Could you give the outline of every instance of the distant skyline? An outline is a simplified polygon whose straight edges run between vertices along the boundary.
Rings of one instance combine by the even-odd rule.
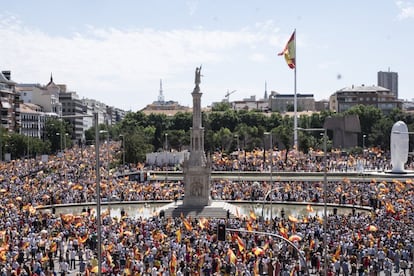
[[[180,0],[170,1],[165,0],[143,1],[75,0],[69,1],[43,0],[39,1],[17,0],[3,2],[0,14],[0,70],[12,70],[12,79],[18,83],[34,83],[47,84],[52,72],[55,83],[66,84],[70,91],[76,91],[80,97],[95,99],[108,105],[128,110],[137,111],[158,99],[160,78],[162,79],[164,98],[191,107],[192,103],[191,91],[194,87],[194,72],[196,67],[202,65],[202,77],[200,87],[203,94],[201,101],[203,107],[223,100],[227,91],[237,91],[230,95],[230,101],[240,100],[254,96],[258,99],[263,99],[266,81],[268,93],[272,91],[290,94],[294,92],[294,71],[288,67],[283,57],[276,55],[283,49],[291,34],[296,28],[297,48],[297,93],[314,94],[316,100],[326,99],[337,90],[354,85],[377,85],[377,71],[388,71],[397,72],[399,76],[399,95],[401,99],[414,99],[414,81],[414,38],[411,34],[414,26],[414,0],[399,1],[391,0],[308,1],[300,0],[292,2],[267,0],[259,1]]]

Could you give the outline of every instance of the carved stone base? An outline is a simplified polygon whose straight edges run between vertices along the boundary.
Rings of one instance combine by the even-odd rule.
[[[184,166],[184,181],[185,185],[184,190],[185,194],[183,202],[183,205],[188,206],[206,206],[211,204],[210,196],[210,167],[201,167],[197,166],[193,167],[188,167]]]

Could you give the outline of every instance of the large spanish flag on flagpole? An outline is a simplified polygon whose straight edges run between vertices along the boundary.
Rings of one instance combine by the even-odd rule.
[[[295,29],[282,52],[278,53],[278,55],[284,55],[286,61],[289,68],[294,69],[294,135],[293,139],[294,143],[293,143],[295,151],[296,150],[298,150],[298,145],[297,124],[298,126],[297,119],[297,103],[296,82],[296,66],[297,68],[296,59],[296,29]]]
[[[296,66],[296,51],[295,32],[297,31],[294,31],[291,36],[284,49],[282,52],[278,53],[278,55],[284,55],[286,61],[288,66],[292,69],[294,69]]]

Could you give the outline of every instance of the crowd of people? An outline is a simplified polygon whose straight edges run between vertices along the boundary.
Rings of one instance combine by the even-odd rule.
[[[288,151],[275,149],[266,150],[262,149],[256,149],[250,152],[242,150],[234,152],[230,155],[220,152],[216,152],[212,154],[212,158],[213,162],[212,166],[213,170],[222,171],[233,171],[237,170],[244,171],[261,171],[270,170],[270,166],[273,171],[315,172],[323,170],[324,151],[311,149],[306,153],[292,149]],[[332,150],[327,153],[327,170],[337,172],[355,172],[363,170],[368,171],[386,171],[391,169],[390,162],[390,154],[378,148],[370,148],[358,153],[349,154],[343,151],[337,150]],[[409,159],[406,165],[407,170],[414,170],[414,160]]]
[[[304,275],[308,271],[315,274],[323,273],[325,263],[331,275],[379,275],[380,271],[388,275],[401,272],[408,276],[414,256],[414,187],[411,180],[379,182],[374,179],[354,181],[345,178],[340,181],[328,181],[327,203],[370,206],[371,212],[351,212],[344,214],[328,214],[326,236],[324,230],[324,219],[312,210],[312,203],[322,203],[322,182],[299,179],[292,181],[253,182],[249,181],[214,180],[211,186],[211,197],[215,200],[283,201],[308,202],[309,210],[307,216],[295,217],[288,214],[263,219],[253,212],[247,215],[235,214],[228,218],[167,218],[157,215],[149,217],[135,217],[123,212],[120,217],[113,217],[108,209],[102,213],[102,272],[115,275]],[[2,275],[44,275],[76,273],[87,275],[95,273],[98,266],[97,250],[96,217],[94,210],[86,207],[79,214],[54,212],[57,204],[76,204],[96,201],[96,177],[95,150],[91,147],[80,148],[74,147],[65,151],[63,156],[49,156],[49,160],[30,159],[1,162],[0,189],[0,263]],[[172,200],[183,194],[184,187],[182,181],[133,180],[119,175],[119,169],[109,169],[119,145],[115,143],[109,143],[101,149],[101,197],[125,201]],[[309,161],[294,162],[295,155],[288,155],[289,160],[279,169],[295,171],[288,164],[307,164],[307,168],[321,168],[322,160],[317,155],[309,155]],[[260,154],[246,153],[250,161],[243,166],[265,168],[266,163]],[[345,164],[350,171],[360,158],[338,156],[330,160],[331,164]],[[224,225],[229,229],[246,229],[247,232],[227,231],[223,240],[217,233],[218,225]],[[221,158],[213,158],[213,168],[226,168],[224,155],[215,154]],[[364,164],[379,164],[386,160],[377,155],[376,159]],[[242,163],[236,159],[229,162],[234,170]],[[142,165],[134,165],[131,170],[142,169]],[[276,190],[267,198],[263,198],[270,190]],[[278,236],[259,234],[255,232],[271,233]],[[277,236],[283,237],[292,243],[285,242]],[[40,209],[45,205],[50,205],[49,209]],[[324,250],[324,238],[327,246]]]

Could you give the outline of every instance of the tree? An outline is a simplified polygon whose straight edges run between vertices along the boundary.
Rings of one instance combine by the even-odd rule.
[[[368,135],[368,144],[374,146],[378,146],[382,149],[389,149],[390,145],[390,135],[392,127],[395,122],[394,122],[389,118],[386,117],[382,118],[378,121],[374,123],[371,129],[370,135]]]
[[[384,118],[384,116],[381,111],[381,110],[373,106],[369,105],[357,105],[344,112],[344,115],[353,114],[354,114],[358,115],[360,123],[361,129],[361,133],[366,134],[364,133],[368,133],[368,134],[372,132],[372,128],[376,122],[377,122]]]
[[[238,113],[239,117],[239,121],[248,126],[265,126],[267,122],[267,119],[263,113],[253,112],[252,111],[250,112],[241,111]]]
[[[209,125],[214,132],[218,131],[222,128],[226,128],[230,130],[231,131],[233,131],[236,125],[237,126],[240,122],[240,120],[238,115],[236,111],[230,110],[228,110],[224,112],[212,112],[208,115]]]
[[[192,125],[192,114],[188,112],[187,113],[179,112],[172,117],[171,122],[171,129],[178,130],[182,130],[186,131],[190,129]]]
[[[11,133],[7,142],[10,150],[11,156],[14,158],[19,158],[23,156],[24,156],[27,151],[27,141],[26,137],[20,134],[15,133]]]
[[[292,120],[294,119],[287,117],[289,116],[285,116],[283,120],[283,123],[274,129],[273,128],[272,133],[275,133],[276,138],[279,143],[279,148],[284,149],[282,148],[286,149],[285,158],[285,162],[287,162],[287,156],[289,151],[292,147],[293,143],[293,124]]]
[[[169,150],[174,149],[178,151],[181,151],[183,145],[188,145],[190,144],[190,140],[189,142],[190,137],[189,133],[182,129],[178,130],[172,130],[165,132],[168,133],[168,138]]]
[[[146,160],[146,153],[154,151],[154,147],[146,142],[146,137],[145,137],[143,129],[141,128],[142,129],[137,129],[135,132],[128,135],[124,137],[125,141],[125,156],[126,162],[130,163],[134,163],[143,162]]]
[[[49,141],[50,143],[50,151],[52,152],[56,152],[62,149],[64,144],[64,140],[63,140],[66,135],[64,134],[68,133],[71,134],[71,130],[72,131],[68,122],[60,120],[61,119],[51,117],[46,120],[45,124],[44,139]]]
[[[282,115],[280,113],[276,112],[272,113],[271,113],[270,117],[267,118],[265,128],[270,130],[278,126],[282,123],[283,119]]]
[[[214,134],[214,141],[217,149],[218,147],[222,152],[226,152],[228,153],[231,147],[232,142],[234,138],[233,139],[234,136],[232,132],[227,128],[222,127],[219,131]]]
[[[212,111],[226,111],[231,109],[231,107],[230,103],[226,102],[221,102],[216,104],[212,107]]]

